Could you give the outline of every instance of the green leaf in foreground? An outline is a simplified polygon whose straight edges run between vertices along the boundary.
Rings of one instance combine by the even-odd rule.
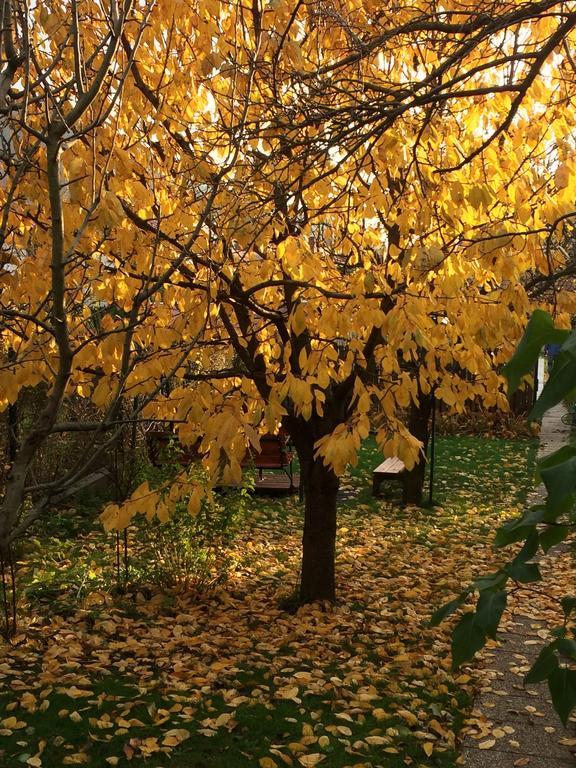
[[[541,310],[535,310],[526,328],[525,333],[514,355],[508,364],[502,369],[509,382],[509,394],[513,393],[519,386],[523,377],[528,374],[534,369],[543,346],[547,344],[562,344],[569,335],[569,331],[554,328],[554,322],[548,313]]]
[[[486,590],[480,594],[477,605],[476,612],[476,622],[487,636],[494,638],[496,634],[499,623],[507,603],[507,593],[503,590]]]
[[[519,561],[515,561],[504,568],[508,576],[514,580],[521,583],[531,583],[541,581],[541,573],[536,563],[527,563]]]
[[[498,573],[476,578],[469,589],[479,591],[480,595],[475,612],[466,614],[453,632],[452,652],[453,668],[472,657],[482,647],[487,636],[494,637],[506,604],[506,583],[508,579],[526,584],[542,580],[538,564],[531,562],[540,547],[546,552],[553,546],[567,539],[572,531],[576,498],[576,445],[567,445],[539,462],[539,474],[547,490],[546,503],[533,506],[519,517],[500,527],[496,536],[496,546],[503,547],[524,540],[523,548]],[[545,344],[561,344],[548,381],[530,417],[539,416],[561,401],[573,402],[576,398],[576,331],[556,329],[551,317],[545,312],[535,311],[515,354],[504,370],[509,382],[510,393],[516,389],[524,376],[532,371]],[[554,706],[564,725],[576,704],[576,670],[561,665],[568,660],[576,662],[576,641],[566,639],[567,622],[550,631],[557,639],[544,648],[525,679],[526,683],[540,682],[547,679]],[[560,601],[566,619],[573,612],[576,598],[567,595]]]
[[[576,609],[576,596],[566,596],[562,598],[561,603],[562,609],[565,615],[565,616],[569,616],[571,612]]]
[[[477,651],[481,649],[485,643],[486,637],[483,630],[477,622],[475,613],[471,612],[464,615],[454,631],[452,641],[452,668],[455,669],[464,662],[472,659]]]
[[[573,402],[576,394],[576,333],[567,331],[562,331],[567,335],[558,353],[555,357],[550,376],[529,416],[533,419],[540,419],[545,412],[563,400],[567,400]]]
[[[576,670],[565,668],[558,668],[551,671],[548,677],[549,688],[553,704],[563,724],[566,725],[569,715],[576,705]]]
[[[456,598],[444,604],[438,609],[434,613],[430,619],[429,626],[433,627],[437,626],[447,617],[455,612],[465,601],[469,593],[466,591],[461,594]]]
[[[554,507],[560,504],[569,496],[576,491],[576,445],[566,445],[549,456],[539,464],[539,473],[548,493],[547,506]]]
[[[555,652],[556,643],[551,643],[542,650],[531,668],[524,678],[524,685],[542,682],[548,678],[558,667],[558,661]]]

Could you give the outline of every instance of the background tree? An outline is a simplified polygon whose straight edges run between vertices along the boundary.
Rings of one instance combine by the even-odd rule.
[[[52,496],[87,470],[94,457],[81,459],[62,476],[35,488],[30,472],[35,455],[51,436],[74,430],[95,429],[96,425],[58,422],[66,396],[70,394],[72,372],[79,358],[95,351],[91,342],[111,343],[105,317],[122,310],[99,294],[96,280],[104,276],[106,246],[114,219],[114,200],[107,188],[108,164],[101,159],[107,145],[112,148],[119,123],[122,92],[131,63],[123,54],[119,56],[121,35],[131,22],[136,45],[148,18],[148,8],[133,12],[131,3],[111,3],[106,11],[96,4],[39,5],[34,9],[10,0],[3,4],[2,52],[5,63],[1,80],[2,186],[0,301],[1,339],[3,357],[0,375],[3,404],[11,415],[10,465],[0,509],[0,551],[3,563],[11,558],[10,542],[46,509]],[[42,385],[42,403],[25,430],[18,434],[14,406],[22,389]],[[78,206],[77,190],[85,186],[91,190],[85,207]],[[78,145],[85,147],[88,162],[75,151]],[[35,491],[35,502],[24,511],[24,504]],[[126,353],[124,363],[129,369],[130,355]],[[94,319],[101,313],[104,327]],[[97,367],[97,357],[89,361]]]
[[[52,499],[100,464],[128,426],[133,427],[147,401],[145,395],[137,400],[144,383],[153,380],[152,393],[160,389],[160,377],[183,363],[189,351],[178,335],[178,349],[170,349],[177,328],[170,305],[153,299],[164,289],[174,265],[159,264],[161,246],[122,229],[124,214],[116,191],[131,163],[149,165],[150,147],[137,148],[132,137],[135,103],[130,97],[130,71],[143,34],[151,22],[152,4],[124,2],[96,3],[42,3],[32,7],[9,0],[2,5],[2,74],[0,78],[0,206],[0,406],[7,410],[10,429],[8,471],[0,502],[0,551],[3,567],[11,560],[11,543],[50,506]],[[91,434],[70,465],[58,468],[52,476],[35,478],[33,468],[40,451],[54,453],[64,434]],[[29,389],[36,388],[36,408],[19,424],[15,403]],[[82,418],[70,418],[71,406],[83,398],[93,402]],[[125,192],[134,200],[139,193],[144,206],[150,194],[134,180]]]

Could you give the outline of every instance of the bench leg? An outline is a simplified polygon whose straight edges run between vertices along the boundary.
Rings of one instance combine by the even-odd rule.
[[[372,492],[374,496],[378,496],[379,494],[382,479],[381,477],[377,475],[373,475],[373,487]]]

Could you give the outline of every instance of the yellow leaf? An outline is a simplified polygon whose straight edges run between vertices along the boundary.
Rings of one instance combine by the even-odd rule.
[[[365,740],[367,744],[381,746],[385,744],[389,743],[389,739],[385,737],[376,735],[370,735],[365,737]]]
[[[214,727],[219,728],[227,725],[232,717],[232,713],[223,713],[218,716],[214,722]]]
[[[570,179],[570,172],[568,168],[564,163],[558,167],[554,176],[554,181],[557,189],[561,189],[565,188],[569,185]]]
[[[306,320],[306,316],[303,308],[301,304],[298,304],[291,316],[290,324],[294,332],[297,336],[301,335],[306,329],[307,325]]]
[[[296,701],[298,694],[299,690],[298,686],[287,686],[277,690],[275,694],[276,698],[291,700]],[[300,701],[298,699],[297,703]]]
[[[34,712],[36,708],[36,698],[33,694],[29,692],[24,692],[20,699],[20,706],[30,712]]]
[[[434,744],[430,742],[425,742],[423,745],[423,749],[426,755],[429,757],[431,756],[434,750]]]
[[[484,750],[492,748],[496,743],[496,739],[489,739],[487,740],[479,743],[478,746],[479,749]]]
[[[272,758],[268,757],[262,757],[264,758],[260,758],[259,763],[260,768],[277,768],[277,764]]]
[[[299,763],[306,768],[312,768],[325,759],[326,759],[326,755],[323,755],[319,753],[311,753],[313,754],[303,755],[298,758]]]
[[[62,761],[66,765],[70,764],[74,765],[83,764],[87,764],[89,761],[89,756],[85,753],[81,752],[65,756]]]
[[[492,195],[489,189],[484,185],[480,186],[474,186],[468,194],[468,199],[474,208],[478,209],[482,207],[487,208],[492,199]]]
[[[195,516],[199,513],[201,506],[201,493],[199,488],[195,488],[191,494],[187,505],[187,509],[190,515]]]
[[[397,711],[397,715],[402,718],[410,725],[418,725],[418,719],[413,713],[405,709],[401,709]]]
[[[16,717],[12,716],[0,721],[0,725],[4,728],[15,730],[21,729],[26,727],[26,723],[22,721],[19,721]]]
[[[190,737],[190,732],[185,729],[171,729],[165,733],[162,742],[163,745],[172,747],[177,746],[181,743],[186,740]]]
[[[80,689],[74,685],[68,688],[59,688],[58,693],[64,694],[72,698],[79,698],[92,696],[93,692],[89,690]]]

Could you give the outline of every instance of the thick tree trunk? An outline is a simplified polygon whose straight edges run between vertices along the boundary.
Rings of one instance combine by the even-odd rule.
[[[345,422],[353,391],[354,377],[330,391],[326,399],[323,416],[316,414],[307,420],[293,414],[285,415],[283,425],[297,451],[300,465],[301,491],[304,497],[304,527],[302,543],[302,563],[300,583],[299,600],[302,604],[318,601],[336,601],[335,557],[337,509],[337,496],[341,480],[320,459],[314,456],[314,447],[320,439],[332,433],[337,425]]]
[[[336,594],[335,579],[335,557],[337,494],[339,486],[339,478],[318,459],[308,462],[306,475],[303,479],[305,500],[302,565],[299,600],[302,604],[322,600],[335,601]]]
[[[420,393],[418,406],[412,403],[410,409],[408,427],[411,434],[423,443],[423,448],[418,461],[412,470],[405,472],[404,479],[404,504],[422,505],[422,500],[427,460],[426,456],[430,433],[429,429],[430,417],[433,405],[433,395]]]

